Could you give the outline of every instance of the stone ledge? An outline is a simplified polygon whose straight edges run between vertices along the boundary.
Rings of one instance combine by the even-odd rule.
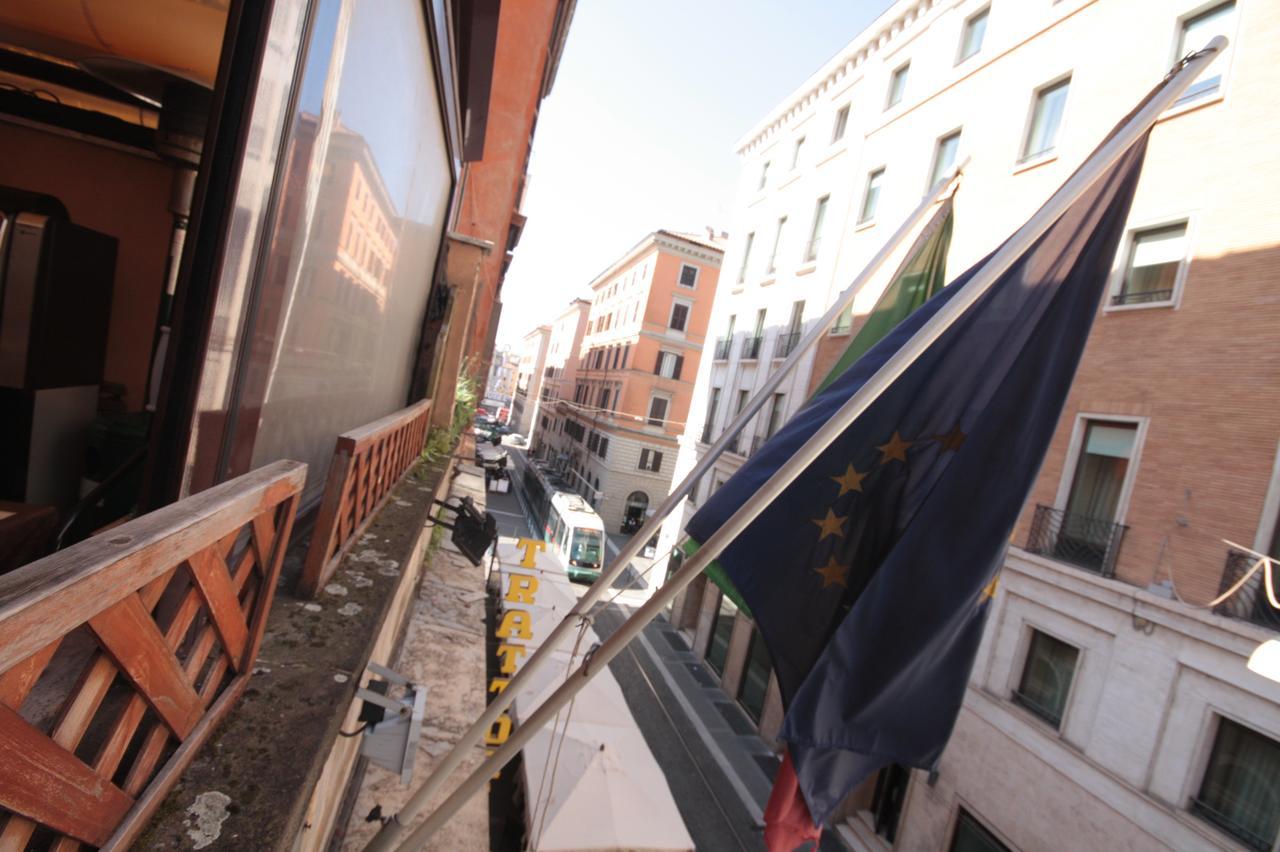
[[[312,602],[291,595],[305,551],[304,541],[295,542],[288,555],[253,676],[242,700],[208,741],[172,789],[135,847],[141,849],[293,850],[300,837],[313,793],[353,705],[354,694],[365,668],[385,631],[403,583],[416,583],[418,571],[413,559],[420,557],[430,529],[424,526],[434,500],[448,489],[452,461],[417,464],[392,493],[366,531],[343,558],[332,579]],[[404,625],[394,625],[397,645]]]

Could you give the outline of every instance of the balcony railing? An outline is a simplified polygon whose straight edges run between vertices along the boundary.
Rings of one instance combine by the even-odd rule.
[[[727,360],[729,356],[733,338],[727,337],[718,339],[716,343],[714,356],[716,360]]]
[[[757,334],[757,336],[746,338],[744,341],[741,356],[742,359],[758,359],[762,343],[763,336]]]
[[[800,339],[801,335],[799,331],[794,331],[779,335],[776,345],[773,358],[786,358],[793,350]]]
[[[1280,611],[1271,606],[1264,585],[1266,571],[1258,570],[1241,589],[1215,608],[1217,614],[1249,622],[1274,631],[1280,631]],[[1256,558],[1249,554],[1230,548],[1226,558],[1219,594],[1224,593],[1238,582],[1255,564]],[[1273,582],[1280,586],[1280,579],[1273,570]],[[1276,589],[1276,594],[1280,598],[1280,589]]]
[[[1062,561],[1107,577],[1114,576],[1116,559],[1127,527],[1113,521],[1076,514],[1044,505],[1037,505],[1026,545],[1027,551]]]
[[[1173,296],[1173,289],[1127,292],[1123,292],[1113,295],[1111,301],[1111,305],[1128,305],[1170,301]]]

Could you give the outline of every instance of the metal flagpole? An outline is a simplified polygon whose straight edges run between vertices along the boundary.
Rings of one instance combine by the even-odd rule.
[[[862,288],[879,270],[900,244],[953,184],[967,162],[967,158],[959,164],[917,206],[871,260],[863,271],[843,292],[776,370],[771,373],[762,388],[724,430],[721,436],[622,549],[614,560],[513,676],[503,691],[497,694],[482,714],[461,737],[422,785],[387,823],[366,848],[370,852],[389,850],[405,824],[417,813],[490,729],[499,716],[507,710],[524,683],[551,655],[542,653],[557,648],[639,553],[642,546],[656,533],[663,520],[677,507],[751,419],[771,397],[772,393],[795,368]]]
[[[416,850],[501,768],[600,671],[749,525],[932,344],[1007,271],[1036,240],[1145,133],[1207,65],[1220,54],[1228,40],[1218,35],[1202,50],[1189,59],[1126,125],[1120,129],[1046,203],[1035,215],[1016,232],[948,303],[941,308],[759,489],[752,501],[739,508],[645,604],[596,650],[547,700],[418,827],[399,849]]]

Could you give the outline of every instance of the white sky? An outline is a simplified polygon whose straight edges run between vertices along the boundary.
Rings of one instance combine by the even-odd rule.
[[[579,0],[552,93],[543,103],[537,125],[524,212],[529,219],[504,284],[498,344],[516,345],[525,332],[557,315],[572,297],[586,292],[591,279],[649,232],[661,228],[688,231],[729,228],[738,170],[733,144],[763,116],[892,4],[887,0]]]

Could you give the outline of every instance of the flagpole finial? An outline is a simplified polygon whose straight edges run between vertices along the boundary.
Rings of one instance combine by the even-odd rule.
[[[1180,71],[1189,63],[1205,55],[1221,53],[1230,42],[1224,35],[1215,35],[1203,48],[1188,53],[1176,62],[1165,76],[1166,80]]]

